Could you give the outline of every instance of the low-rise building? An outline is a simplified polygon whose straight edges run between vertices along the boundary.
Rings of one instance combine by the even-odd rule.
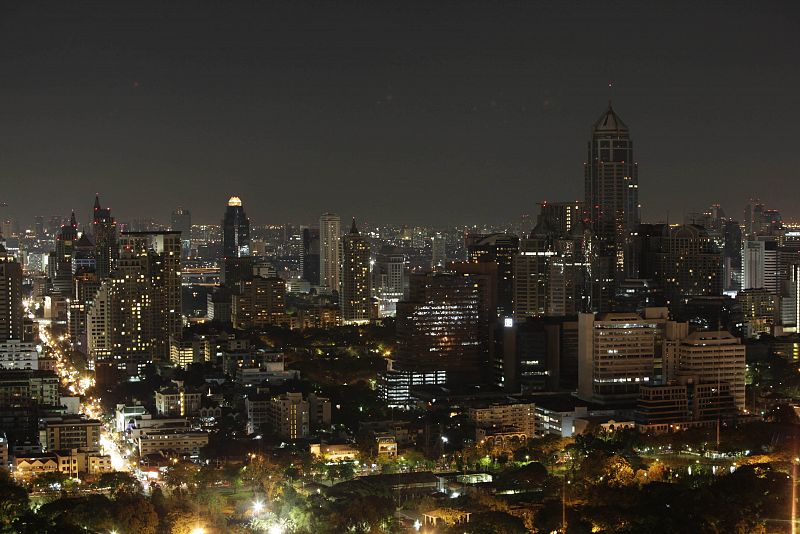
[[[208,433],[201,431],[183,431],[177,430],[173,431],[162,430],[162,431],[144,434],[140,435],[137,441],[140,456],[143,456],[160,452],[166,454],[195,456],[199,454],[201,448],[208,444],[209,437]]]
[[[328,462],[353,461],[359,457],[359,451],[355,445],[349,443],[333,444],[323,442],[318,444],[310,444],[310,451],[311,454]]]
[[[100,421],[80,416],[65,416],[63,417],[49,417],[40,420],[39,440],[45,452],[67,449],[99,450],[99,441],[101,429]]]
[[[507,402],[489,404],[469,408],[469,418],[480,428],[500,428],[513,429],[532,439],[535,435],[535,415],[536,411],[534,403],[511,400]]]
[[[163,388],[155,393],[155,398],[156,410],[159,415],[178,416],[192,416],[197,414],[201,407],[201,401],[202,393],[185,388],[181,385]]]

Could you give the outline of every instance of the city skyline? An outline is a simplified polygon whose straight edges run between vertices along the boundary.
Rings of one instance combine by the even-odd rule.
[[[122,221],[137,216],[166,220],[174,207],[187,207],[198,222],[217,222],[219,205],[233,194],[244,198],[255,222],[311,221],[327,210],[369,221],[437,224],[513,220],[523,213],[534,213],[536,202],[581,199],[586,135],[610,98],[638,141],[636,152],[641,168],[642,220],[682,220],[684,214],[720,202],[736,217],[747,198],[756,194],[791,218],[800,216],[793,205],[779,205],[795,186],[792,134],[800,109],[792,91],[798,73],[783,68],[798,51],[790,30],[796,7],[777,2],[759,6],[693,6],[690,20],[683,15],[688,4],[648,7],[630,4],[565,10],[536,5],[485,7],[478,3],[453,8],[414,4],[406,11],[367,8],[272,4],[235,11],[198,5],[192,25],[181,22],[187,13],[178,7],[148,10],[106,5],[88,10],[47,3],[3,6],[0,64],[9,75],[0,92],[0,146],[4,146],[2,217],[30,218],[33,201],[49,216],[70,205],[83,214],[84,199],[98,191]],[[63,190],[58,199],[36,196],[29,183]],[[745,31],[733,23],[741,16],[749,20]],[[475,194],[491,184],[493,195]]]

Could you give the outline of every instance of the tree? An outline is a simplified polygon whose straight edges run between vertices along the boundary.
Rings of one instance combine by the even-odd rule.
[[[283,469],[278,463],[271,459],[263,456],[257,456],[243,469],[242,476],[243,480],[254,488],[259,488],[265,493],[267,500],[272,501],[282,493],[284,484]]]
[[[140,495],[123,494],[115,501],[114,514],[114,522],[117,526],[117,531],[121,534],[155,534],[159,524],[159,518],[152,503],[147,499]]]
[[[28,509],[28,495],[25,489],[15,484],[6,470],[0,469],[0,526],[5,528],[12,524],[15,520],[24,514]]]
[[[112,496],[116,497],[121,494],[133,494],[140,493],[142,489],[141,483],[132,474],[125,472],[110,472],[103,473],[95,484],[96,487],[103,488],[110,488]]]
[[[465,532],[468,534],[527,534],[528,531],[522,519],[513,516],[504,512],[494,511],[475,513],[471,518],[469,523],[457,525],[453,532]]]

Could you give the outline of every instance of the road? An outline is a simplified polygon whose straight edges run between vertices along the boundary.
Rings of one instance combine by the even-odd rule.
[[[61,381],[62,386],[73,395],[81,397],[81,412],[90,418],[100,420],[103,424],[100,439],[100,443],[103,453],[110,456],[113,469],[117,471],[133,471],[136,467],[123,453],[123,449],[113,428],[113,418],[104,413],[99,398],[88,395],[87,391],[94,385],[94,379],[87,373],[82,373],[75,367],[68,354],[71,346],[69,339],[63,335],[56,336],[53,332],[50,323],[42,320],[39,324],[39,335],[43,347],[49,347],[57,361],[56,366],[56,371]]]

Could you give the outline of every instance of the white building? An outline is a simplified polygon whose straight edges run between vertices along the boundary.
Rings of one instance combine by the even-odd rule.
[[[738,410],[743,411],[745,407],[745,346],[741,344],[740,340],[726,331],[700,331],[690,334],[679,346],[679,376],[689,378],[699,379],[699,382],[711,383],[715,381],[724,382],[729,384]]]
[[[11,339],[12,340],[0,341],[0,368],[7,369],[24,369],[37,370],[39,354],[35,344],[31,342],[24,342],[19,340]]]

